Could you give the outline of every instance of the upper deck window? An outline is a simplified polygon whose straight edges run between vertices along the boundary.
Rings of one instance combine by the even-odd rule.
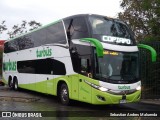
[[[27,49],[36,47],[48,44],[52,44],[56,43],[61,44],[65,44],[67,43],[66,38],[66,37],[63,24],[61,20],[60,22],[47,26],[43,28],[30,33],[22,36],[20,37],[18,37],[13,40],[9,41],[4,44],[4,53],[8,53],[17,51]]]
[[[77,39],[88,37],[89,37],[87,26],[87,24],[85,18],[83,16],[79,16],[77,17],[66,19],[64,21],[65,26],[68,39],[68,40]]]
[[[105,17],[93,16],[89,16],[89,21],[91,25],[93,37],[94,37],[104,42],[113,43],[111,44],[128,45],[133,45],[135,42],[133,35],[133,34],[126,24],[120,21],[106,18]]]

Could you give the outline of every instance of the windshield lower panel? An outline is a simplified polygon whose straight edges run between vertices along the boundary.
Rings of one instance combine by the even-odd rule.
[[[119,52],[106,50],[104,52],[104,56],[103,58],[95,57],[95,77],[100,80],[111,83],[120,83],[118,84],[127,83],[125,84],[133,83],[139,81],[139,77],[138,60],[138,52],[130,53]]]

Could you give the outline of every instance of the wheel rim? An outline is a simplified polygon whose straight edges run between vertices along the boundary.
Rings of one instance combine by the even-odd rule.
[[[18,87],[17,83],[16,81],[14,88],[17,89]]]
[[[63,88],[61,93],[61,97],[63,101],[67,101],[68,97],[68,93],[66,88]]]
[[[11,89],[13,86],[13,85],[12,81],[10,81],[9,86]]]

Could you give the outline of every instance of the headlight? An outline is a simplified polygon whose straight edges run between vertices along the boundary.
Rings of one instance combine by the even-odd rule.
[[[139,86],[135,89],[137,90],[141,90],[141,86]]]
[[[103,87],[99,87],[99,91],[100,90],[104,92],[108,91],[108,89]]]
[[[91,85],[93,88],[99,89],[100,86],[93,84],[92,82]]]
[[[108,89],[101,86],[97,85],[94,84],[89,82],[89,81],[84,80],[84,82],[91,86],[92,87],[101,91],[104,92],[108,91]]]

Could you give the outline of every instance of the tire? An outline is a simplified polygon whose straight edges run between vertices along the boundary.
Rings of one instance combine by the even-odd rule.
[[[69,97],[69,93],[67,85],[64,83],[63,83],[60,88],[60,95],[59,93],[60,100],[63,105],[69,105],[70,101]]]
[[[12,87],[12,81],[10,81],[8,85],[11,89]]]
[[[16,77],[13,81],[13,90],[17,91],[18,89],[18,81]]]
[[[11,79],[9,76],[9,78],[8,82],[9,80],[8,85],[11,90],[13,87],[12,77]]]

